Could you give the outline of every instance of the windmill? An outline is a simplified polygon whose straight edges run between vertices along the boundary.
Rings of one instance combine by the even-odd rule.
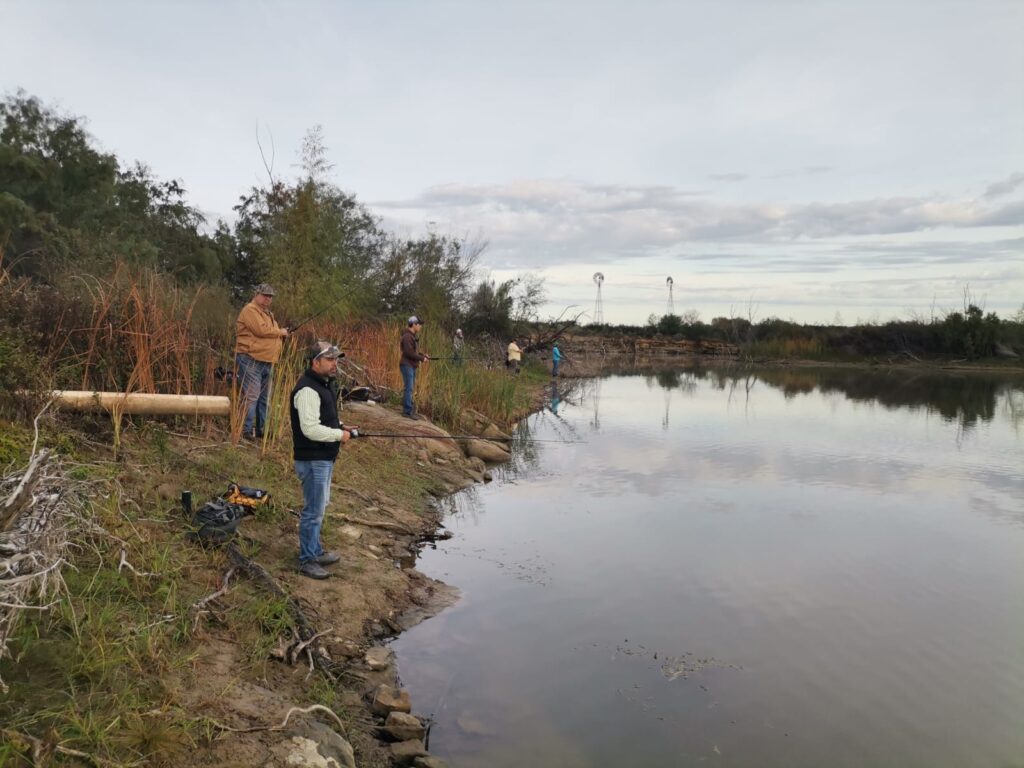
[[[605,277],[602,272],[595,272],[592,278],[597,287],[597,292],[593,319],[593,323],[600,324],[604,323],[603,314],[602,285],[604,281]]]
[[[666,314],[671,315],[675,314],[674,306],[673,289],[674,282],[673,278],[670,276],[666,278],[666,283],[668,290],[668,300],[666,310]]]

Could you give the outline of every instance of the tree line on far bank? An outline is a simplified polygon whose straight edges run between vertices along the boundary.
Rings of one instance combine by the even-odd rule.
[[[679,339],[714,339],[734,343],[751,356],[796,357],[815,359],[862,358],[866,356],[904,355],[912,357],[920,355],[960,357],[972,360],[991,357],[1018,357],[1024,354],[1024,305],[1011,317],[1003,319],[993,312],[984,312],[965,288],[963,310],[945,312],[928,319],[916,318],[883,322],[860,322],[852,326],[807,324],[771,317],[759,321],[741,317],[716,317],[710,323],[702,322],[697,311],[689,310],[682,314],[651,315],[644,326],[593,324],[581,328],[577,333],[638,337],[658,336]]]

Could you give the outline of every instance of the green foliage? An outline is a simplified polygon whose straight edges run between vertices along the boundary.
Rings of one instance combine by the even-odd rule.
[[[488,279],[481,281],[469,299],[461,326],[467,333],[486,334],[499,338],[509,338],[521,332],[526,324],[536,320],[537,311],[544,302],[546,293],[543,278],[529,273],[498,284]]]
[[[993,355],[1000,328],[1000,320],[993,312],[983,316],[982,309],[973,304],[969,304],[964,313],[954,312],[946,316],[942,323],[941,334],[946,351],[965,355],[970,358],[986,357]]]
[[[108,267],[118,260],[152,266],[175,275],[180,281],[219,280],[232,254],[223,237],[202,234],[203,216],[184,202],[185,190],[178,181],[159,182],[143,164],[122,169],[115,156],[96,150],[80,118],[62,115],[44,105],[37,99],[20,92],[0,102],[0,244],[6,244],[7,257],[15,274],[24,274],[51,280],[69,267],[84,268]]]
[[[662,335],[674,336],[681,333],[684,327],[681,316],[673,314],[665,314],[658,321],[655,327],[658,333]]]

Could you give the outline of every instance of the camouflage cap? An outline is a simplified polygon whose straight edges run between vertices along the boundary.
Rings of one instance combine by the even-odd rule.
[[[270,284],[266,283],[261,283],[255,287],[255,293],[258,294],[270,296],[274,296],[275,292],[273,288]]]

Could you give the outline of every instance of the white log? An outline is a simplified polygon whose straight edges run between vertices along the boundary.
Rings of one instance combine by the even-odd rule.
[[[54,391],[52,395],[56,405],[74,410],[118,412],[125,414],[211,416],[229,416],[231,411],[230,398],[223,396],[179,395],[161,394],[78,391]]]

